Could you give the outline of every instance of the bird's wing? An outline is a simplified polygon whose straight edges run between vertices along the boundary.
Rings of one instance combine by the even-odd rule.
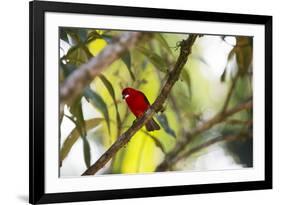
[[[146,102],[150,105],[150,103],[146,96],[145,95],[145,94],[139,91],[139,92],[143,97]]]

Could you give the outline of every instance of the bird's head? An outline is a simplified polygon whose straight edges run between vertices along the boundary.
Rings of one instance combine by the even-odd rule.
[[[137,91],[135,89],[128,87],[126,88],[124,88],[122,92],[122,98],[125,99],[129,97],[130,96],[134,95]]]

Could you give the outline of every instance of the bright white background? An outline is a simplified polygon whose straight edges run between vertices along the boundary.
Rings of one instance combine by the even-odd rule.
[[[0,6],[1,10],[0,52],[0,94],[1,98],[0,105],[0,135],[1,139],[0,148],[0,204],[26,204],[28,197],[28,0],[15,0],[13,1],[2,1]],[[94,1],[86,0],[80,0],[80,2],[103,4],[166,8],[177,9],[195,10],[260,14],[274,15],[274,35],[273,39],[274,45],[274,59],[273,63],[274,69],[274,156],[274,190],[227,193],[196,195],[134,199],[79,203],[80,204],[117,204],[121,205],[138,204],[194,204],[199,204],[217,205],[224,204],[233,205],[249,203],[268,203],[276,204],[281,200],[280,191],[281,186],[280,175],[280,141],[280,106],[281,102],[279,88],[281,85],[279,77],[281,73],[279,68],[281,65],[280,59],[281,49],[281,31],[280,27],[281,23],[281,14],[277,0],[257,1],[233,0],[232,1],[218,0],[199,0],[193,1],[175,0],[171,1],[155,0],[141,0],[137,1],[129,0],[98,0]],[[71,0],[74,2],[79,2],[79,0]]]

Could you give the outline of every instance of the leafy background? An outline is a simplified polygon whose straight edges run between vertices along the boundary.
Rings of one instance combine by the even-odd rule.
[[[161,130],[148,133],[144,128],[137,132],[128,144],[118,152],[116,156],[98,174],[136,173],[153,172],[157,166],[163,159],[166,153],[170,152],[186,131],[190,130],[207,120],[220,111],[235,75],[238,78],[229,107],[236,105],[250,98],[252,94],[252,37],[224,36],[215,36],[205,35],[198,39],[193,47],[192,54],[181,74],[181,78],[175,85],[166,103],[164,112],[159,114],[155,117],[161,126]],[[142,42],[125,54],[91,82],[74,104],[65,106],[64,115],[60,122],[60,176],[78,176],[107,150],[120,134],[130,127],[135,118],[129,111],[121,95],[122,89],[128,86],[136,88],[145,93],[150,102],[154,101],[165,81],[167,72],[172,69],[179,52],[178,45],[181,40],[186,38],[188,34],[160,33],[151,33],[151,39]],[[83,63],[96,56],[123,31],[76,28],[68,28],[60,27],[60,83],[63,83],[68,76]],[[252,138],[250,138],[216,144],[199,151],[174,165],[172,170],[202,170],[229,169],[245,167],[252,167]],[[209,139],[225,134],[237,133],[246,126],[244,122],[252,120],[252,110],[236,114],[231,118],[196,137],[185,149],[189,149]],[[251,126],[246,132],[252,133]]]

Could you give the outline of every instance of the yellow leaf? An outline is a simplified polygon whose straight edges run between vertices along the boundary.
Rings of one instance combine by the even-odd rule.
[[[88,46],[90,52],[95,56],[99,54],[104,48],[107,44],[107,42],[103,39],[96,39],[96,40],[91,42]]]

